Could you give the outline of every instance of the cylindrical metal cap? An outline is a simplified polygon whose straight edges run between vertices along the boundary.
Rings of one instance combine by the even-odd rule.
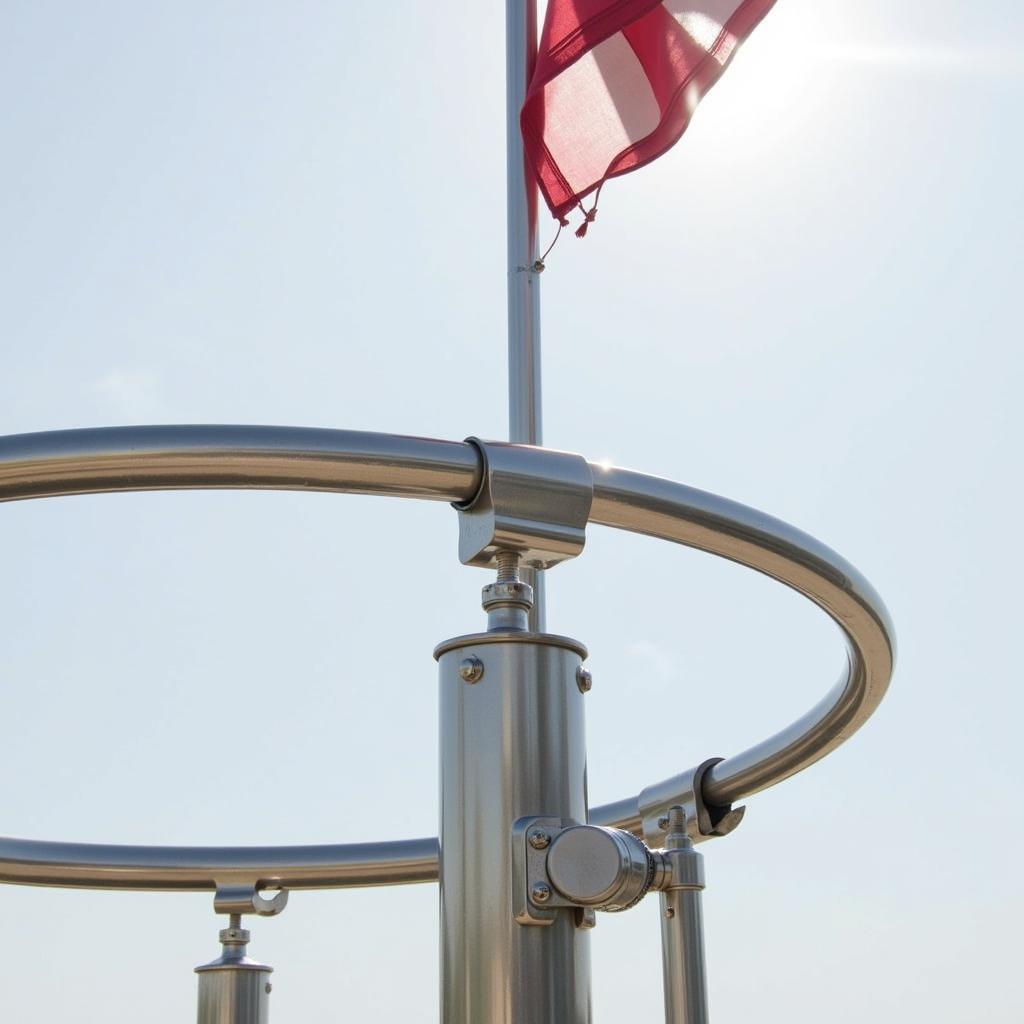
[[[560,833],[551,845],[546,864],[548,875],[557,890],[567,899],[579,905],[596,907],[609,911],[623,910],[633,905],[647,893],[653,878],[653,863],[645,846],[635,837],[625,831],[585,825],[570,828]]]

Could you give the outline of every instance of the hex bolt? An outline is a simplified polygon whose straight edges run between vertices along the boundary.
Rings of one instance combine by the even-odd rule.
[[[536,903],[545,903],[551,898],[552,892],[551,888],[546,883],[536,883],[531,890],[531,898]]]
[[[536,850],[542,850],[547,848],[550,844],[551,839],[547,832],[540,829],[535,829],[530,831],[528,838],[530,845]]]
[[[484,666],[481,660],[474,656],[469,656],[461,661],[459,667],[459,673],[461,678],[466,682],[470,684],[475,684],[483,677],[484,671]]]
[[[581,693],[588,693],[592,687],[592,674],[580,664],[576,671],[576,679],[577,685]]]

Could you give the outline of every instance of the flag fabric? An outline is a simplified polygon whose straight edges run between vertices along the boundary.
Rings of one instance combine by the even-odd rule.
[[[526,155],[552,214],[565,224],[567,214],[609,179],[645,165],[671,147],[684,132],[699,99],[718,80],[735,51],[773,5],[773,0],[549,0],[534,72],[521,113],[521,125]],[[596,200],[577,233],[583,234],[596,211]]]

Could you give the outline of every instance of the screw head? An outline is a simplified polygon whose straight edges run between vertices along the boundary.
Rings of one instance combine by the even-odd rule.
[[[531,847],[537,850],[542,850],[547,848],[550,844],[550,837],[547,832],[541,829],[535,829],[530,831],[528,838]]]
[[[673,919],[675,915],[675,909],[671,907],[667,907],[665,911],[665,917],[668,919]]]
[[[592,676],[590,672],[581,665],[576,669],[576,679],[577,685],[581,693],[586,693],[590,691],[592,687]]]
[[[550,887],[544,883],[536,883],[531,890],[531,898],[536,903],[545,903],[551,898],[552,892]]]
[[[669,817],[667,815],[659,818],[657,823],[660,830],[667,831],[669,827],[670,821]]]
[[[459,667],[459,673],[461,678],[467,683],[474,684],[478,682],[482,677],[484,673],[484,666],[481,660],[474,656],[470,656],[462,660]]]

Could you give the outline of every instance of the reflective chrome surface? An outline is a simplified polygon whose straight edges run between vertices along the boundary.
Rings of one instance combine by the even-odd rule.
[[[694,841],[699,842],[712,837],[720,837],[731,833],[741,822],[746,811],[743,807],[709,805],[704,796],[704,783],[710,770],[723,759],[712,757],[689,771],[644,788],[637,799],[644,840],[653,848],[663,845],[669,820],[668,814],[671,807],[683,807],[687,825]]]
[[[506,154],[508,373],[509,441],[537,446],[543,444],[540,291],[540,275],[533,268],[539,254],[537,209],[538,195],[531,171],[527,169],[519,117],[535,62],[537,42],[537,0],[506,0]],[[534,588],[535,600],[530,615],[530,630],[543,633],[545,626],[544,574],[528,568],[523,572],[523,581]]]
[[[477,452],[468,444],[366,432],[286,427],[209,425],[175,425],[82,429],[0,437],[0,500],[101,492],[207,488],[284,489],[330,491],[464,502],[479,490],[481,469]]]
[[[484,465],[480,490],[471,501],[459,507],[459,558],[464,564],[486,567],[497,566],[499,557],[514,557],[516,566],[547,569],[582,553],[593,494],[593,477],[588,463],[579,455],[540,448],[468,439],[479,451]]]
[[[0,837],[0,882],[36,885],[115,889],[174,890],[214,890],[230,886],[282,887],[287,889],[340,888],[436,881],[438,866],[438,848],[436,838],[360,844],[274,847],[162,847],[51,842]]]
[[[590,825],[580,825],[563,830],[554,838],[546,858],[546,872],[552,884],[559,893],[574,904],[612,911],[627,909],[644,897],[651,885],[654,869],[650,854],[642,841],[629,832]]]
[[[674,806],[669,813],[670,824],[662,857],[669,867],[669,881],[660,898],[665,1024],[706,1024],[709,1018],[702,904],[702,891],[705,886],[702,855],[694,849],[688,834],[686,815],[682,806]]]
[[[312,489],[454,501],[467,501],[480,487],[479,455],[467,444],[357,432],[268,427],[172,426],[65,431],[0,438],[0,500],[107,491],[219,487]],[[591,466],[595,482],[591,521],[696,547],[757,569],[801,592],[825,610],[839,624],[849,652],[848,670],[822,701],[792,725],[750,749],[714,765],[706,775],[702,794],[707,802],[722,807],[785,779],[833,750],[866,721],[884,695],[894,662],[893,630],[883,603],[862,575],[836,553],[800,531],[758,511],[684,485],[628,471]],[[220,881],[285,885],[289,888],[341,887],[431,880],[437,873],[436,841],[285,848],[148,848],[0,839],[0,881],[104,888],[211,889]],[[642,831],[638,796],[592,810],[591,823]],[[652,786],[671,801],[674,780]]]
[[[708,1024],[708,1010],[702,898],[702,891],[693,889],[674,889],[660,894],[664,996],[666,1024]]]
[[[520,925],[513,914],[513,823],[542,810],[558,818],[586,820],[586,763],[583,698],[574,677],[581,660],[578,652],[534,634],[532,641],[477,643],[470,636],[462,646],[448,646],[439,659],[440,697],[441,833],[441,1019],[444,1024],[525,1024],[529,1022],[589,1023],[589,932],[577,927],[573,909],[557,910],[545,926]],[[484,663],[482,679],[473,685],[464,681],[458,669],[468,656]]]
[[[198,1003],[197,1024],[268,1024],[272,968],[248,957],[247,946],[250,936],[248,931],[233,921],[231,927],[221,930],[222,954],[215,960],[194,969],[198,975]]]
[[[786,523],[744,505],[678,483],[625,470],[592,467],[596,479],[591,521],[705,550],[760,571],[804,594],[830,615],[842,629],[849,656],[847,671],[817,705],[786,729],[709,769],[702,792],[708,803],[725,806],[779,782],[815,762],[850,737],[872,715],[885,693],[894,667],[895,648],[894,631],[884,603],[864,577],[835,551]],[[631,825],[639,819],[629,814]]]

